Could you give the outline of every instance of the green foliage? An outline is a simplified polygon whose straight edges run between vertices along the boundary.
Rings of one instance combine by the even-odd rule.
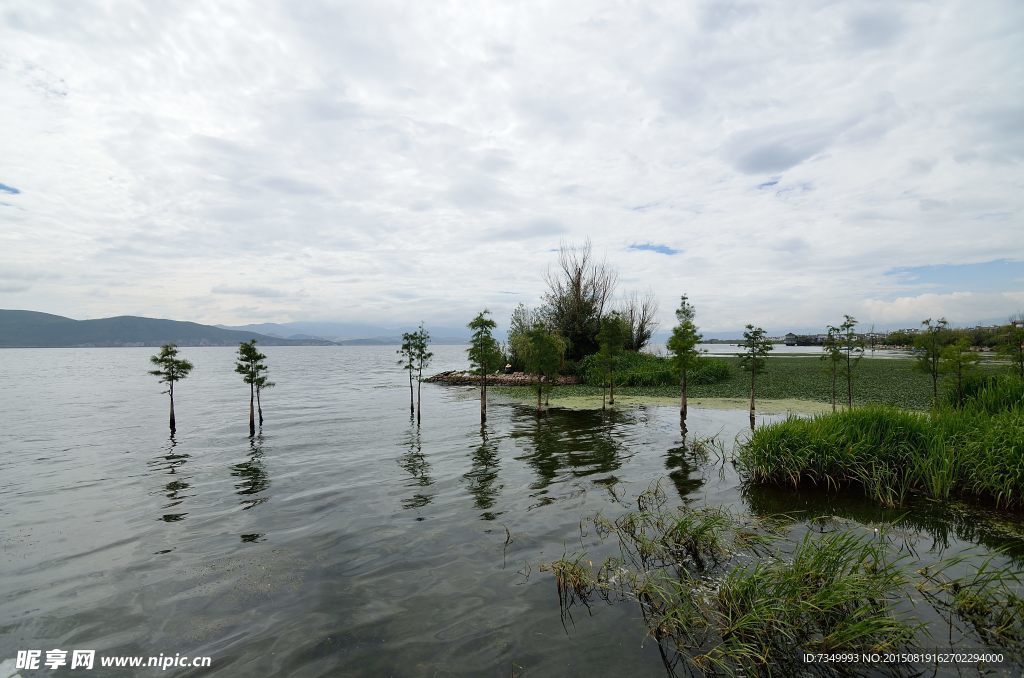
[[[954,385],[953,394],[956,399],[962,399],[963,387],[964,380],[973,376],[977,370],[979,359],[978,354],[972,351],[967,338],[961,337],[942,349],[940,353],[940,371],[947,374],[953,379]]]
[[[902,504],[909,495],[920,494],[941,500],[956,496],[989,499],[1001,507],[1024,507],[1024,386],[1011,380],[989,382],[961,401],[960,409],[943,409],[924,414],[876,406],[804,419],[790,419],[758,429],[739,453],[739,462],[744,474],[754,482],[793,486],[856,487],[881,504],[891,506]]]
[[[249,342],[240,342],[235,368],[235,372],[242,375],[244,383],[252,385],[259,389],[272,387],[273,383],[267,380],[267,374],[268,369],[264,362],[267,356],[256,349],[257,340],[252,338]]]
[[[598,350],[597,334],[601,326],[604,314],[614,291],[617,275],[606,263],[596,261],[592,254],[591,244],[588,240],[581,246],[561,245],[559,252],[559,260],[557,268],[547,276],[548,291],[544,294],[544,305],[541,311],[548,326],[559,333],[567,342],[568,357],[573,363]]]
[[[1004,329],[998,346],[1001,354],[1009,359],[1014,370],[1020,378],[1024,380],[1024,315],[1018,313]]]
[[[688,302],[688,297],[684,294],[681,298],[680,306],[675,312],[678,324],[674,327],[667,344],[668,351],[672,354],[673,363],[677,373],[689,383],[690,373],[696,366],[700,357],[700,352],[697,347],[702,339],[695,322],[695,308]]]
[[[160,353],[150,357],[150,362],[158,367],[148,373],[159,378],[159,383],[168,383],[172,388],[174,383],[187,377],[193,368],[193,364],[186,360],[177,358],[178,350],[175,344],[166,344],[161,347]]]
[[[914,333],[907,330],[897,330],[887,334],[884,343],[890,346],[903,347],[913,346],[917,335]]]
[[[499,344],[493,337],[493,331],[496,327],[496,323],[488,317],[491,313],[486,308],[476,316],[467,326],[472,331],[470,346],[466,351],[470,361],[471,370],[474,374],[486,376],[496,371],[501,363],[502,355]]]
[[[626,320],[617,312],[612,312],[603,318],[597,337],[599,347],[598,360],[604,371],[605,379],[614,383],[616,370],[618,370],[620,357],[623,353],[625,344],[628,338],[629,330]]]
[[[764,329],[748,324],[743,334],[743,341],[740,345],[744,350],[739,355],[741,368],[757,375],[764,369],[765,359],[773,348],[772,343],[768,340]]]
[[[513,344],[515,351],[523,362],[524,368],[527,372],[536,375],[536,387],[539,409],[542,390],[550,388],[557,378],[566,347],[566,343],[561,337],[544,326],[542,322],[536,321],[532,327],[517,334]]]
[[[941,318],[933,325],[930,318],[922,321],[922,330],[915,339],[914,346],[919,353],[917,360],[919,370],[929,375],[932,381],[933,391],[933,403],[938,404],[938,382],[940,375],[940,364],[942,348],[952,340],[948,330],[948,323],[945,318]]]

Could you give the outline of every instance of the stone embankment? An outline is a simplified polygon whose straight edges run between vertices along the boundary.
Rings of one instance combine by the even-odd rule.
[[[480,377],[471,373],[462,371],[447,371],[429,377],[423,380],[426,382],[450,385],[474,385],[479,383]],[[534,384],[534,375],[521,372],[516,372],[509,374],[496,374],[488,376],[488,384],[501,385],[530,386]],[[581,384],[580,378],[575,376],[560,376],[555,383],[559,385]]]

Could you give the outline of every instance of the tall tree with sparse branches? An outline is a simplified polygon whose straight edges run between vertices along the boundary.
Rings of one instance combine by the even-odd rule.
[[[695,323],[695,309],[684,293],[681,298],[681,303],[675,313],[678,323],[673,329],[667,345],[668,350],[672,355],[674,364],[680,375],[680,388],[681,392],[680,407],[680,419],[684,426],[688,412],[688,380],[690,371],[696,367],[700,354],[698,346],[702,338]]]
[[[429,351],[430,335],[422,321],[414,334],[413,345],[415,363],[417,374],[417,387],[416,410],[417,423],[421,423],[422,413],[422,402],[421,395],[422,391],[423,373],[424,369],[428,367],[433,357],[433,353]]]
[[[854,332],[858,321],[850,315],[844,315],[844,321],[839,328],[839,347],[843,357],[843,372],[847,385],[847,409],[853,409],[853,371],[863,356],[864,348],[864,341]]]
[[[594,261],[590,240],[580,246],[572,246],[564,243],[560,246],[558,267],[553,271],[549,270],[546,279],[548,290],[544,295],[544,305],[542,310],[548,326],[559,333],[568,343],[567,356],[570,360],[577,361],[597,351],[597,334],[600,330],[602,319],[614,293],[618,275],[607,263]]]
[[[917,369],[929,375],[933,385],[933,406],[938,404],[938,383],[940,375],[941,350],[949,341],[948,321],[944,318],[939,318],[935,325],[929,317],[922,322],[922,328],[914,341],[915,348],[919,351]]]
[[[620,311],[628,326],[628,337],[625,348],[631,351],[640,351],[647,345],[659,325],[656,319],[658,311],[658,303],[652,291],[648,291],[642,298],[635,290],[625,297]]]
[[[254,405],[258,399],[258,393],[261,389],[274,385],[266,379],[267,366],[263,362],[267,356],[256,349],[256,338],[246,342],[241,342],[238,351],[235,372],[243,376],[243,382],[250,386],[249,428],[251,436],[255,435],[256,426]],[[259,410],[259,424],[263,424],[262,410],[260,405]]]
[[[501,360],[500,346],[493,336],[493,331],[496,327],[496,323],[488,317],[491,311],[485,309],[476,316],[467,326],[472,331],[469,348],[467,352],[473,373],[479,375],[480,391],[480,407],[481,423],[486,422],[487,391],[487,377],[497,369]]]
[[[151,375],[160,377],[159,382],[168,384],[168,391],[170,398],[170,405],[169,424],[171,435],[176,432],[176,423],[174,405],[174,384],[187,377],[193,368],[192,363],[186,360],[177,358],[178,350],[175,344],[164,344],[161,348],[160,353],[151,357],[150,362],[158,367],[148,372]]]
[[[415,332],[406,332],[402,334],[402,341],[400,349],[396,353],[402,357],[397,363],[408,373],[408,378],[410,394],[410,417],[415,416],[415,402],[413,381],[416,364],[416,353],[415,344],[417,337],[417,333]]]
[[[745,350],[739,354],[741,367],[750,371],[751,376],[750,399],[750,425],[752,431],[755,426],[755,396],[756,376],[765,369],[765,360],[769,352],[773,349],[773,345],[767,337],[764,329],[748,324],[743,334],[743,342],[739,345]]]
[[[843,359],[843,353],[841,347],[841,332],[839,328],[829,325],[827,328],[826,338],[823,345],[824,352],[820,359],[827,361],[831,380],[831,399],[832,411],[836,412],[837,401],[836,388],[839,366]]]

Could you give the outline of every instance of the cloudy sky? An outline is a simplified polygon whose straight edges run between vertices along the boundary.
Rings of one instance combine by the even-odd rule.
[[[82,318],[135,314],[229,324],[315,319],[363,321],[395,326],[419,320],[459,326],[486,305],[504,322],[515,303],[536,303],[558,244],[586,239],[620,271],[620,290],[654,290],[668,326],[680,293],[689,293],[705,331],[731,331],[751,321],[775,331],[840,322],[845,312],[880,326],[909,325],[943,314],[958,324],[1005,317],[1024,308],[1024,2],[994,1],[580,2],[60,2],[0,0],[0,307],[39,310]]]

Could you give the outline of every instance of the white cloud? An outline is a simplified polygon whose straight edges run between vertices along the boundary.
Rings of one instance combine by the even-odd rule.
[[[515,303],[540,299],[544,273],[560,241],[590,238],[632,287],[655,289],[666,326],[680,293],[689,292],[705,330],[733,330],[751,321],[772,328],[825,324],[854,309],[865,322],[915,323],[930,314],[977,319],[1019,310],[1020,281],[1007,281],[1004,292],[965,302],[956,296],[914,297],[884,272],[893,268],[1023,258],[1024,7],[1016,1],[708,3],[497,3],[469,8],[461,3],[351,2],[67,3],[27,0],[7,3],[0,14],[0,182],[21,192],[0,194],[0,271],[18,269],[18,277],[0,277],[0,305],[89,317],[131,312],[223,323],[310,318],[460,324],[485,305],[502,321]],[[673,256],[628,250],[639,241],[683,251]]]

